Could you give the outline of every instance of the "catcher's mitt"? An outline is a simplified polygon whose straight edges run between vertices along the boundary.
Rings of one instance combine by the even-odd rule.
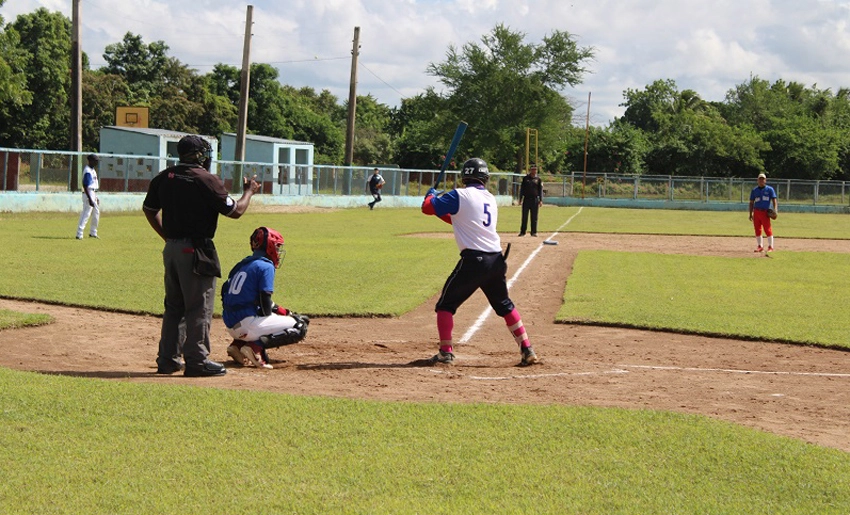
[[[777,218],[778,214],[773,208],[769,208],[767,211],[768,216],[771,220],[775,220]]]

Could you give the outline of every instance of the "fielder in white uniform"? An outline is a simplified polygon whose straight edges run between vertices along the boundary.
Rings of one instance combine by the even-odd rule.
[[[99,188],[98,178],[96,168],[99,162],[99,158],[96,155],[92,154],[87,157],[88,164],[83,171],[83,186],[82,197],[83,205],[79,220],[76,236],[77,239],[83,239],[85,227],[91,217],[91,224],[89,230],[89,236],[93,238],[98,238],[98,228],[100,213],[97,192]]]
[[[485,295],[496,314],[504,319],[521,352],[521,366],[540,363],[531,345],[519,313],[509,297],[506,280],[507,265],[497,230],[498,210],[495,198],[486,188],[489,177],[488,165],[482,159],[473,158],[464,163],[462,177],[464,188],[453,190],[439,197],[432,187],[423,201],[422,212],[428,215],[435,215],[453,226],[454,233],[461,257],[454,270],[446,281],[435,308],[440,342],[439,352],[428,361],[432,364],[452,364],[455,358],[452,339],[453,317],[458,307],[480,288]]]

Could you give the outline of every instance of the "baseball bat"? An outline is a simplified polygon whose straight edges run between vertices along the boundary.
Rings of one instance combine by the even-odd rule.
[[[439,185],[444,179],[447,168],[450,163],[462,137],[468,125],[465,121],[461,121],[457,128],[452,141],[447,152],[439,173],[433,187],[437,189]]]

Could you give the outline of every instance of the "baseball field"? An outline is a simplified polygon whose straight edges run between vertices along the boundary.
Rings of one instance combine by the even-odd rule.
[[[433,303],[458,254],[448,225],[409,209],[317,210],[302,207],[250,212],[238,220],[221,220],[216,240],[225,270],[249,253],[248,236],[257,225],[273,226],[285,236],[287,254],[276,280],[275,301],[313,318],[305,342],[270,351],[272,371],[232,366],[225,377],[200,379],[154,375],[162,297],[161,243],[141,215],[103,214],[99,239],[74,240],[76,214],[1,214],[0,257],[7,263],[0,286],[0,392],[0,513],[654,513],[849,513],[850,505],[850,317],[842,299],[850,287],[850,225],[846,216],[782,213],[776,223],[776,253],[753,254],[754,240],[747,214],[547,207],[541,210],[540,238],[516,237],[520,208],[501,208],[499,226],[504,245],[511,243],[508,274],[511,292],[543,365],[517,368],[519,354],[502,321],[489,312],[483,295],[472,296],[455,317],[456,363],[453,367],[415,366],[437,350]],[[213,321],[213,358],[226,362],[227,336],[220,318]]]

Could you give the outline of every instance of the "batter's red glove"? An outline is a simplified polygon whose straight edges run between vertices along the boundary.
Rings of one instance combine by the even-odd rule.
[[[290,314],[289,310],[280,306],[276,306],[273,308],[273,312],[279,315],[286,316]]]

